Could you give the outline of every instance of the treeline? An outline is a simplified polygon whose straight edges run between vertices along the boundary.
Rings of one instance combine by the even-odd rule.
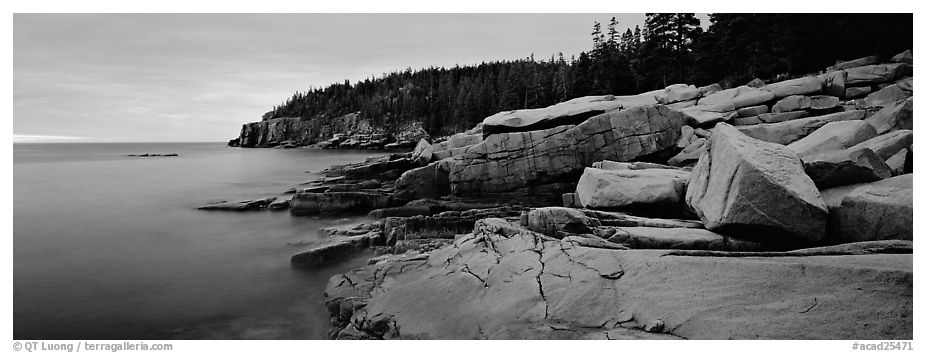
[[[817,71],[839,60],[846,60],[874,54],[887,57],[912,47],[912,14],[710,14],[710,27],[704,31],[698,18],[691,14],[647,14],[643,27],[617,31],[619,24],[614,18],[604,26],[593,23],[591,50],[566,59],[562,54],[540,60],[531,57],[519,60],[484,63],[474,66],[434,67],[418,70],[409,69],[355,83],[345,82],[294,94],[291,98],[264,115],[265,119],[284,117],[335,117],[358,110],[377,125],[393,129],[412,121],[419,121],[431,135],[447,134],[470,128],[487,116],[506,110],[543,107],[580,96],[610,94],[634,94],[660,88],[676,83],[703,85],[718,82],[727,87],[742,84],[756,77],[769,80],[779,77]]]

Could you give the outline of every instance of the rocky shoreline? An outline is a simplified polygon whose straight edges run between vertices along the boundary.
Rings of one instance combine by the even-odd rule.
[[[522,338],[679,339],[912,339],[912,150],[912,50],[885,61],[873,56],[834,64],[823,72],[767,84],[758,79],[739,87],[675,85],[638,95],[581,97],[545,108],[503,112],[490,116],[473,129],[432,142],[413,133],[391,138],[365,127],[344,135],[313,121],[277,119],[246,125],[230,146],[261,147],[317,144],[330,148],[396,148],[416,142],[414,150],[325,169],[324,177],[268,198],[206,205],[201,209],[243,211],[288,209],[293,216],[369,214],[376,222],[326,230],[328,241],[291,257],[295,266],[321,266],[371,247],[377,255],[367,266],[330,279],[325,298],[332,321],[331,339],[501,339]],[[344,131],[363,124],[355,116],[344,119]]]

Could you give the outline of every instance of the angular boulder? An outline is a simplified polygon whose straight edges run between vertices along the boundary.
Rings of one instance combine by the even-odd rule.
[[[864,86],[860,87],[850,87],[846,88],[846,92],[845,99],[852,99],[857,98],[864,97],[868,95],[872,92],[872,88],[869,86]]]
[[[887,105],[872,116],[866,119],[877,130],[879,134],[883,134],[889,132],[897,130],[913,130],[913,96],[902,101],[887,104]]]
[[[678,110],[689,118],[689,124],[696,126],[709,126],[721,121],[727,121],[736,118],[737,114],[733,104],[726,103],[728,104],[706,105],[696,105]]]
[[[416,146],[412,153],[411,158],[414,163],[420,165],[427,165],[430,161],[432,157],[433,153],[433,147],[426,139],[421,139]]]
[[[834,108],[839,105],[839,98],[834,96],[822,95],[810,96],[810,109],[815,110],[826,110]]]
[[[856,111],[848,111],[813,117],[791,120],[783,122],[741,126],[737,128],[746,135],[766,142],[770,142],[785,145],[789,144],[808,135],[819,128],[833,121],[860,120],[865,117],[865,112],[861,110]]]
[[[913,89],[912,78],[908,78],[897,82],[868,95],[863,101],[865,107],[885,107],[906,99],[912,97],[913,93]]]
[[[912,148],[913,140],[913,132],[910,130],[897,130],[885,134],[874,137],[849,148],[850,149],[857,149],[868,148],[875,152],[881,159],[888,159],[899,151],[905,148]]]
[[[828,123],[803,138],[788,145],[788,147],[802,157],[820,153],[824,153],[832,151],[845,149],[877,136],[877,132],[871,125],[864,121],[860,120],[850,120],[846,121],[837,121]]]
[[[788,96],[797,95],[809,95],[819,93],[823,88],[823,80],[817,77],[809,76],[805,77],[789,80],[779,82],[766,85],[766,86],[762,88],[773,93],[776,99],[780,99]]]
[[[696,213],[708,229],[723,234],[751,235],[774,241],[795,239],[799,241],[818,242],[824,235],[827,210],[814,183],[805,173],[799,157],[784,146],[753,139],[727,124],[719,124],[714,128],[711,140],[692,172],[686,196],[686,202]]]
[[[426,166],[412,169],[403,173],[395,182],[395,192],[394,197],[398,200],[410,200],[426,198],[438,198],[442,196],[450,194],[450,187],[449,176],[451,160],[441,160],[430,163]]]
[[[574,208],[556,207],[544,207],[529,211],[527,215],[527,222],[526,226],[533,231],[559,239],[576,234],[584,234],[589,235],[594,234],[594,227],[602,226],[597,219],[588,217],[580,211]]]
[[[698,101],[698,105],[716,106],[721,105],[732,104],[735,108],[739,108],[758,105],[774,100],[776,98],[775,94],[763,88],[759,89],[747,86],[742,86],[734,88],[728,89],[709,94]]]
[[[893,57],[892,56],[891,62],[912,64],[913,62],[913,57],[912,50],[908,49],[898,54]]]
[[[738,126],[753,125],[760,124],[781,122],[803,118],[808,116],[810,112],[804,111],[793,111],[795,112],[775,113],[766,113],[755,116],[742,118],[742,117],[733,120],[733,125]]]
[[[655,96],[655,99],[661,104],[666,104],[694,100],[700,96],[700,92],[696,86],[684,84],[674,84],[667,87]]]
[[[799,95],[792,95],[783,98],[774,104],[771,110],[774,113],[791,112],[793,111],[809,109],[811,106],[811,101],[810,97]]]
[[[817,77],[823,81],[823,85],[822,94],[833,96],[840,98],[846,98],[846,84],[847,72],[840,70],[831,72],[819,76]]]
[[[839,61],[834,65],[827,68],[827,71],[837,70],[841,70],[856,67],[876,64],[879,62],[879,58],[876,56],[868,56],[852,60],[844,61]]]
[[[913,174],[906,174],[871,183],[842,189],[848,190],[836,207],[831,208],[834,218],[828,235],[831,241],[839,243],[890,239],[913,240]]]
[[[594,162],[603,160],[628,161],[671,149],[677,141],[686,118],[683,114],[661,105],[635,107],[606,113],[593,117],[576,126],[564,126],[538,131],[498,134],[491,135],[481,143],[467,147],[452,165],[450,174],[451,192],[456,195],[475,193],[493,193],[509,191],[530,186],[560,181],[565,176],[576,176]]]
[[[576,193],[582,205],[587,208],[599,209],[618,208],[636,206],[668,206],[677,205],[684,198],[685,188],[690,172],[672,169],[613,170],[608,170],[586,167],[577,184]]]
[[[850,150],[838,150],[814,155],[803,160],[805,171],[819,189],[824,189],[838,186],[877,181],[891,176],[891,171],[885,161],[868,148]]]
[[[637,106],[657,104],[654,93],[648,93],[635,96],[626,96],[620,97],[611,95],[603,96],[590,96],[577,98],[543,108],[517,110],[501,112],[483,119],[482,131],[484,136],[502,133],[531,131],[542,130],[564,125],[574,125],[579,124],[591,117],[613,110]]]
[[[767,113],[769,112],[769,108],[763,104],[758,106],[753,106],[741,108],[736,110],[737,118],[740,118],[756,116]]]
[[[892,81],[903,76],[908,76],[912,70],[908,64],[900,63],[861,66],[846,69],[847,74],[846,85],[857,86],[869,85]]]

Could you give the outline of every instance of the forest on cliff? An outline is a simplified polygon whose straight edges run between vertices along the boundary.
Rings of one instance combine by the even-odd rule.
[[[887,57],[912,47],[913,14],[709,14],[710,24],[705,31],[697,17],[685,13],[646,14],[644,25],[618,32],[615,18],[606,24],[594,23],[591,31],[592,47],[578,56],[566,58],[561,53],[550,58],[539,59],[532,56],[518,60],[482,63],[474,66],[436,67],[399,71],[353,83],[348,81],[297,93],[264,115],[264,120],[284,117],[331,118],[358,111],[375,125],[391,130],[417,120],[431,135],[443,135],[468,129],[486,117],[500,111],[543,107],[581,96],[612,94],[634,94],[661,88],[674,83],[705,85],[717,82],[726,87],[741,85],[756,77],[770,80],[812,72],[840,60],[848,60],[869,55]]]

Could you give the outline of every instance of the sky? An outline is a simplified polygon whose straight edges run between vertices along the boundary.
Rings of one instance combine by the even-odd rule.
[[[533,54],[540,60],[562,51],[567,57],[591,48],[590,32],[594,20],[605,24],[613,16],[618,19],[620,31],[643,23],[644,14],[13,14],[14,101],[13,142],[90,142],[227,141],[237,136],[242,123],[260,120],[261,115],[296,92],[349,79],[353,82],[401,69],[474,64],[484,61],[524,58]],[[706,27],[707,15],[697,14]]]

